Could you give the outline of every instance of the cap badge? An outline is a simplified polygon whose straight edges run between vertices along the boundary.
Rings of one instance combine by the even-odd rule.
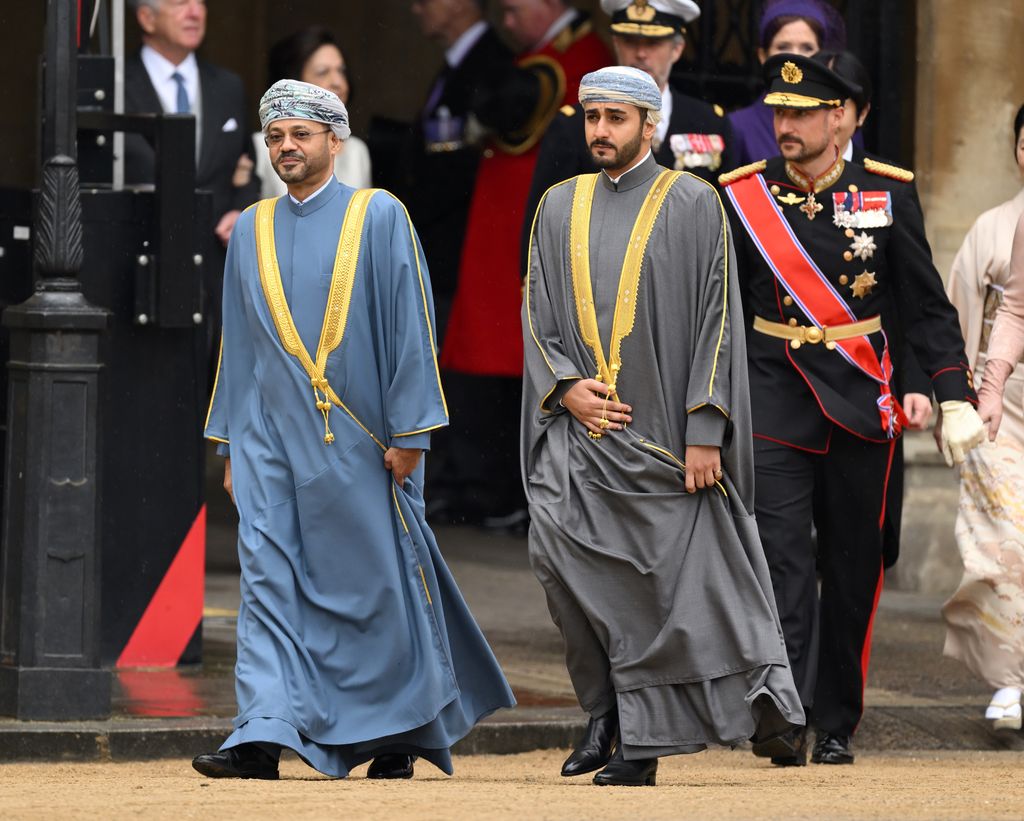
[[[803,72],[797,65],[790,61],[786,61],[781,70],[781,77],[783,81],[789,84],[797,84],[801,82],[803,78]]]
[[[626,12],[627,18],[632,21],[646,23],[651,21],[655,18],[657,13],[655,9],[649,5],[648,0],[633,0]]]

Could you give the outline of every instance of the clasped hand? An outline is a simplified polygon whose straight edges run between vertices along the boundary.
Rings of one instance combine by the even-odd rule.
[[[387,449],[384,455],[384,467],[391,472],[395,481],[400,487],[404,485],[404,481],[415,469],[421,455],[422,451],[416,448],[404,448],[392,447]]]
[[[572,415],[592,433],[599,434],[623,429],[624,425],[632,422],[632,406],[611,399],[609,385],[594,379],[580,379],[563,396],[561,403]],[[695,493],[698,489],[711,488],[721,476],[720,450],[717,446],[687,446],[685,462],[685,486],[688,493]]]

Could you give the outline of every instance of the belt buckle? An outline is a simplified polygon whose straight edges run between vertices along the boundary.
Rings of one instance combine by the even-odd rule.
[[[823,341],[824,337],[823,330],[815,326],[811,326],[806,328],[804,332],[804,341],[810,344],[817,344]]]

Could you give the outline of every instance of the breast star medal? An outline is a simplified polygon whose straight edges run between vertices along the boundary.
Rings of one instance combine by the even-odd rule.
[[[856,277],[852,285],[850,286],[853,293],[853,297],[862,299],[871,293],[874,286],[878,284],[873,272],[865,271]]]
[[[854,257],[866,261],[872,257],[874,252],[877,248],[872,236],[863,231],[861,234],[854,236],[850,248]]]
[[[806,202],[798,208],[799,210],[805,214],[809,220],[813,221],[816,215],[823,210],[823,205],[815,200],[815,196],[813,191],[808,193]]]

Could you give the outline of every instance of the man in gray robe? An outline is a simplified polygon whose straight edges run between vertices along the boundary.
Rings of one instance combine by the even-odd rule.
[[[594,772],[596,784],[654,785],[658,757],[773,737],[805,721],[788,664],[765,559],[754,523],[752,445],[743,331],[729,229],[715,188],[689,174],[658,167],[649,150],[662,98],[650,75],[629,67],[611,67],[585,76],[580,88],[589,146],[601,173],[576,177],[549,189],[537,212],[532,239],[523,318],[525,353],[522,464],[531,517],[530,558],[565,642],[568,670],[581,705],[591,718],[584,738],[562,767],[563,776]]]

